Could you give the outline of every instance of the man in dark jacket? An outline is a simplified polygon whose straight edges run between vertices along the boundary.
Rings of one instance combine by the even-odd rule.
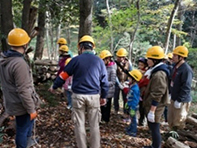
[[[186,47],[182,46],[177,46],[173,51],[173,61],[175,65],[173,69],[170,87],[171,87],[171,103],[169,107],[168,122],[173,131],[175,131],[178,129],[183,129],[185,126],[185,121],[187,117],[189,109],[192,99],[190,92],[191,92],[191,88],[193,73],[191,67],[187,64],[185,60],[188,56],[188,50]]]
[[[106,68],[104,62],[92,52],[95,45],[94,41],[91,36],[85,35],[79,40],[78,47],[80,55],[72,59],[65,68],[63,72],[57,77],[52,87],[48,90],[52,92],[54,90],[63,85],[65,81],[69,76],[73,75],[73,79],[72,90],[73,91],[72,98],[72,103],[73,107],[72,112],[72,119],[74,123],[75,127],[75,134],[78,148],[87,148],[86,134],[85,127],[85,113],[87,109],[87,111],[90,127],[90,147],[95,148],[100,148],[100,138],[99,123],[101,119],[100,105],[106,105],[106,98],[108,90],[108,80]]]
[[[28,35],[24,30],[19,28],[15,28],[9,32],[8,37],[8,43],[11,47],[11,49],[2,53],[0,59],[0,77],[5,109],[6,112],[10,115],[16,116],[16,140],[15,138],[17,148],[26,148],[28,141],[31,142],[31,134],[34,121],[37,115],[36,109],[40,103],[39,98],[35,91],[33,84],[32,74],[29,67],[24,59],[24,54],[30,39]]]

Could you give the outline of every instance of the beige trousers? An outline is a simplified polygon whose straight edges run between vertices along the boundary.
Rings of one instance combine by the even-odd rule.
[[[178,129],[182,129],[185,128],[185,121],[187,118],[188,113],[190,106],[191,102],[186,103],[182,103],[181,106],[181,107],[182,108],[178,109],[174,107],[174,102],[175,101],[171,100],[171,104],[168,107],[168,123],[170,128],[177,127]]]
[[[90,148],[100,148],[100,134],[99,123],[101,119],[100,104],[100,95],[98,94],[94,95],[90,95],[78,94],[73,93],[72,96],[72,103],[73,107],[72,112],[72,121],[74,122],[75,130],[74,129],[77,144],[78,148],[87,148],[87,140],[85,126],[85,112],[87,111],[88,118],[90,129]]]

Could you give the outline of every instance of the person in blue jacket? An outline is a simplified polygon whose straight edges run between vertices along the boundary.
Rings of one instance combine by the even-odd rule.
[[[129,94],[128,92],[127,97],[127,103],[125,104],[125,108],[129,114],[131,119],[131,123],[130,123],[129,127],[126,128],[126,134],[131,136],[136,137],[137,131],[137,125],[136,114],[137,108],[140,98],[140,92],[139,87],[137,83],[138,82],[139,82],[142,77],[142,73],[139,70],[135,69],[129,72],[129,78],[128,76],[130,88]]]
[[[77,145],[77,147],[82,148],[87,148],[87,142],[85,126],[85,122],[86,110],[90,126],[90,147],[100,147],[100,137],[99,124],[101,117],[100,106],[105,105],[106,103],[106,98],[108,91],[109,84],[108,83],[108,77],[106,68],[104,63],[102,59],[101,59],[92,52],[95,45],[94,41],[92,37],[88,35],[85,35],[79,40],[78,47],[80,55],[73,58],[72,59],[56,79],[53,84],[53,86],[48,90],[52,92],[59,87],[61,87],[69,76],[73,76],[72,91],[73,91],[72,98],[72,119],[74,123],[75,129],[74,129]]]

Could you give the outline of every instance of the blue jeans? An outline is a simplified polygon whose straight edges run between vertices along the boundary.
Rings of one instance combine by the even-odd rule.
[[[66,96],[67,96],[68,106],[71,106],[72,108],[72,97],[71,99],[72,92],[67,90],[65,90]]]
[[[135,114],[132,118],[131,116],[131,122],[128,128],[127,127],[127,132],[126,130],[127,134],[128,134],[135,137],[137,133],[137,125],[136,116]]]
[[[16,116],[16,137],[15,139],[16,143],[16,147],[19,148],[26,148],[27,146],[27,137],[31,137],[32,131],[34,120],[30,120],[30,115],[28,114],[24,114],[26,115]]]

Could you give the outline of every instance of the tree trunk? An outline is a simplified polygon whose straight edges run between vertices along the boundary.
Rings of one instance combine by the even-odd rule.
[[[36,36],[38,32],[37,27],[35,27],[35,23],[37,19],[38,8],[32,6],[30,9],[29,20],[28,29],[29,27],[30,35],[31,39],[35,37]]]
[[[184,18],[184,12],[183,8],[179,2],[178,15],[177,13],[177,18],[182,22]],[[177,36],[176,46],[182,45],[181,38],[182,37]],[[183,23],[179,23],[177,26],[177,30],[182,31],[182,27]]]
[[[22,17],[22,27],[29,35],[30,33],[29,23],[30,9],[32,0],[23,0],[23,4]]]
[[[78,37],[79,39],[84,35],[91,35],[92,32],[91,27],[92,29],[92,16],[93,4],[93,0],[80,0],[79,4],[80,8],[80,20],[79,33]]]
[[[177,37],[175,33],[173,36],[173,45],[172,49],[175,49],[176,45],[176,41]]]
[[[168,21],[167,32],[166,32],[165,47],[165,54],[167,54],[168,50],[169,43],[170,39],[171,31],[173,22],[178,9],[179,4],[181,0],[176,0],[174,7],[171,13],[171,15]]]
[[[132,62],[133,60],[132,59],[133,47],[133,43],[135,39],[136,34],[139,27],[140,21],[140,0],[139,0],[136,2],[137,12],[137,17],[138,21],[137,22],[136,27],[132,35],[131,34],[131,39],[129,47],[129,60],[130,58]]]
[[[187,122],[195,126],[196,128],[197,126],[197,119],[194,118],[190,116],[188,116],[186,122]]]
[[[38,21],[39,33],[37,37],[36,48],[35,54],[34,56],[34,60],[39,59],[43,58],[42,57],[44,46],[44,41],[45,25],[45,17],[46,19],[45,5],[43,1],[40,1],[39,8]]]
[[[197,119],[197,113],[192,113],[192,117],[196,119]]]
[[[175,139],[171,137],[170,136],[166,142],[165,141],[165,146],[168,148],[190,148],[190,147]]]
[[[13,22],[12,7],[12,0],[2,0],[0,1],[1,5],[0,11],[1,13],[1,38],[2,48],[4,52],[5,50],[9,49],[9,47],[6,40],[7,38],[7,36],[11,29],[12,31],[13,27]]]
[[[110,1],[106,0],[106,4],[108,15],[109,20],[110,34],[110,39],[111,37],[110,44],[110,49],[111,53],[115,53],[113,51],[113,32],[112,27],[111,16],[110,11],[109,2]]]

